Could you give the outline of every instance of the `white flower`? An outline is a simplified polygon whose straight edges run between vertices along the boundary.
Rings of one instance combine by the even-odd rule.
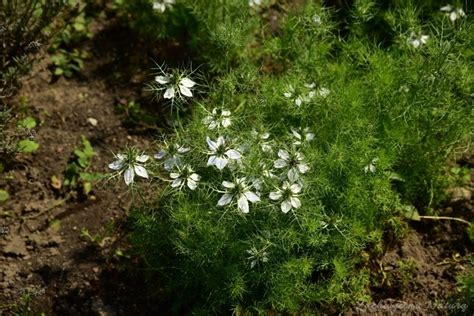
[[[376,172],[376,164],[379,159],[377,158],[375,158],[371,160],[371,161],[368,165],[364,167],[364,172],[367,173],[369,172],[374,173]]]
[[[158,11],[162,13],[168,8],[171,8],[174,3],[175,5],[175,0],[155,0],[153,3],[153,9]]]
[[[413,32],[412,32],[409,39],[408,40],[408,44],[414,47],[415,48],[417,48],[427,43],[429,36],[427,35],[422,35],[418,36]]]
[[[301,95],[297,95],[297,94],[293,86],[291,85],[289,85],[286,92],[284,92],[284,96],[287,98],[292,99],[290,100],[294,101],[295,105],[299,107],[303,103],[304,99]]]
[[[194,81],[182,75],[176,74],[170,75],[163,74],[155,77],[155,80],[158,84],[163,86],[162,88],[158,88],[158,90],[165,90],[164,95],[163,93],[163,98],[168,99],[173,99],[176,97],[182,98],[182,96],[193,97],[191,89],[197,84]]]
[[[190,151],[190,148],[181,146],[177,144],[174,144],[174,146],[169,146],[168,145],[166,149],[161,149],[158,153],[154,155],[154,158],[161,160],[165,158],[165,157],[169,157],[164,161],[164,166],[165,170],[170,171],[175,167],[179,167],[182,166],[182,161],[181,159],[182,155]]]
[[[446,14],[453,23],[458,19],[466,16],[466,15],[462,8],[454,8],[454,7],[450,5],[445,5],[447,6],[443,6],[440,10]]]
[[[295,138],[294,145],[299,146],[303,144],[304,143],[313,141],[315,136],[308,128],[300,129],[302,128],[296,129],[292,127],[291,129],[292,135]]]
[[[171,184],[171,187],[176,188],[182,189],[182,188],[185,184],[187,185],[189,189],[194,190],[196,189],[199,181],[200,181],[201,177],[197,174],[194,171],[189,165],[186,166],[177,172],[170,173],[170,178],[174,180]]]
[[[318,26],[322,25],[322,21],[321,17],[317,14],[314,14],[312,18],[313,22]]]
[[[274,201],[281,201],[281,209],[283,213],[287,213],[293,209],[297,209],[301,207],[301,202],[299,198],[299,194],[302,189],[301,185],[297,183],[290,184],[290,182],[286,181],[283,184],[281,189],[277,189],[277,191],[271,192],[270,191],[269,198]]]
[[[259,7],[262,3],[262,0],[249,0],[249,6],[253,8]]]
[[[318,95],[322,97],[322,98],[326,98],[330,93],[331,92],[328,88],[324,87],[320,87],[318,90]]]
[[[225,206],[231,203],[235,196],[237,198],[237,202],[238,208],[243,214],[249,213],[249,202],[253,203],[260,202],[260,197],[252,191],[251,192],[252,186],[247,184],[245,178],[238,178],[235,182],[223,181],[222,186],[226,189],[216,205],[221,206]]]
[[[260,143],[260,146],[263,152],[270,153],[274,150],[273,149],[270,143],[268,140],[270,137],[270,133],[266,132],[258,132],[258,131],[254,129],[251,131],[251,135]]]
[[[290,155],[286,150],[279,149],[278,153],[279,159],[274,162],[274,168],[281,169],[286,167],[289,168],[287,175],[288,179],[292,182],[298,181],[299,177],[299,173],[303,174],[309,171],[310,167],[304,162],[304,158],[302,154],[298,152]]]
[[[267,246],[265,247],[259,251],[256,247],[251,247],[251,249],[246,250],[246,251],[250,256],[246,259],[250,261],[250,266],[252,269],[259,263],[264,263],[268,262],[268,252],[265,250],[269,247]]]
[[[231,112],[229,110],[223,109],[219,111],[217,108],[214,108],[210,114],[210,115],[206,116],[202,121],[206,126],[207,124],[208,129],[212,130],[221,127],[225,128],[229,127],[232,123],[230,116],[231,116]]]
[[[148,173],[144,166],[142,165],[148,161],[149,157],[148,155],[136,155],[130,152],[126,154],[120,154],[116,155],[117,160],[116,160],[108,165],[109,168],[115,171],[118,171],[119,174],[123,173],[125,182],[127,186],[133,183],[134,181],[135,174],[143,178],[149,179]]]
[[[226,147],[225,141],[223,137],[219,136],[215,142],[208,137],[206,137],[206,141],[210,150],[209,154],[210,156],[206,165],[210,166],[215,165],[220,171],[229,163],[229,159],[232,160],[238,160],[241,158],[241,154],[237,150]]]

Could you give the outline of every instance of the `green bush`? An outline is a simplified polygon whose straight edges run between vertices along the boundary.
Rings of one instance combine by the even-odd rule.
[[[159,280],[176,313],[216,314],[233,312],[237,314],[264,314],[268,311],[322,313],[329,306],[341,307],[355,301],[368,300],[369,275],[362,265],[362,252],[370,244],[380,242],[383,228],[407,205],[413,204],[422,209],[436,202],[442,191],[444,167],[448,156],[462,146],[468,146],[472,122],[472,26],[469,15],[451,22],[439,9],[423,11],[407,3],[381,8],[373,1],[357,1],[350,12],[348,33],[342,38],[333,11],[314,4],[294,7],[277,1],[264,2],[261,6],[249,7],[246,1],[183,1],[161,14],[187,14],[197,27],[188,30],[191,40],[188,45],[199,62],[206,62],[203,72],[210,82],[205,84],[190,75],[188,79],[196,81],[195,90],[201,89],[207,96],[185,99],[192,114],[176,115],[175,135],[168,136],[153,160],[135,150],[118,156],[111,168],[125,177],[133,192],[140,192],[133,175],[170,184],[159,190],[157,201],[141,205],[134,214],[135,225],[134,244],[151,269],[150,280]],[[386,26],[383,36],[374,36],[374,30],[367,26],[373,19]],[[272,32],[267,18],[272,9],[278,16],[278,28]],[[160,78],[158,83],[167,90],[171,88],[168,78]]]

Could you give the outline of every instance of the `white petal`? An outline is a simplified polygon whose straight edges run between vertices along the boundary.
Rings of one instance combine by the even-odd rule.
[[[288,200],[286,200],[282,202],[281,207],[282,212],[286,214],[287,213],[291,210],[292,206],[291,208],[291,202]]]
[[[184,78],[180,81],[180,85],[181,85],[187,88],[192,88],[196,83],[188,78]]]
[[[260,201],[260,197],[254,193],[250,191],[247,191],[243,193],[247,199],[249,201],[253,203],[259,202]]]
[[[238,200],[238,207],[242,213],[247,214],[245,213],[249,213],[249,206],[248,201],[245,195],[241,194]]]
[[[313,133],[307,133],[305,136],[307,141],[310,142],[314,140],[315,136],[315,134]]]
[[[289,160],[290,157],[288,152],[285,150],[280,149],[278,152],[278,156],[282,159],[285,160]]]
[[[293,208],[297,209],[301,207],[301,202],[298,198],[294,197],[290,197],[290,202]]]
[[[457,13],[453,11],[453,12],[450,13],[449,17],[452,22],[456,22],[455,21],[457,18]]]
[[[310,167],[306,164],[298,164],[297,166],[299,171],[304,174],[305,173],[309,171],[310,169]]]
[[[133,168],[129,167],[124,173],[124,180],[127,186],[131,184],[133,182],[134,178],[134,172]]]
[[[191,91],[188,87],[184,87],[186,86],[180,84],[179,87],[181,94],[182,94],[188,97],[192,97],[193,95]]]
[[[165,76],[157,76],[155,77],[155,81],[156,81],[161,84],[166,84],[170,82],[170,78]]]
[[[176,187],[180,187],[182,185],[183,181],[183,179],[182,178],[178,178],[176,179],[172,182],[171,187],[176,188]]]
[[[228,161],[229,160],[224,157],[220,157],[216,156],[214,165],[220,170],[224,169],[228,162]]]
[[[223,180],[222,185],[226,188],[232,189],[235,188],[236,185],[232,182],[228,181],[224,181]]]
[[[206,137],[206,141],[209,147],[209,149],[213,152],[217,151],[218,147],[218,144],[210,139],[209,137]]]
[[[301,97],[299,97],[295,99],[295,103],[297,106],[301,106],[301,105],[303,101]]]
[[[444,12],[448,12],[452,11],[453,7],[451,5],[447,5],[440,8],[440,10]]]
[[[302,139],[300,138],[302,138],[300,133],[295,129],[293,128],[291,128],[291,131],[294,137],[300,140]]]
[[[223,122],[221,123],[223,127],[227,128],[228,127],[231,125],[231,119],[229,118],[225,118],[221,121]]]
[[[190,150],[190,148],[186,147],[179,147],[177,151],[179,154],[183,154],[189,152]]]
[[[109,168],[113,170],[118,170],[122,168],[123,166],[123,160],[117,160],[113,162],[108,165]]]
[[[224,137],[220,136],[219,136],[217,140],[217,143],[218,147],[225,145],[225,141]]]
[[[283,195],[282,196],[282,192],[278,191],[274,192],[270,192],[269,197],[270,199],[275,201],[281,199]]]
[[[192,174],[188,177],[188,178],[196,182],[200,181],[201,178],[200,175],[199,175],[195,173],[194,173]]]
[[[300,193],[302,188],[300,184],[295,183],[290,186],[291,193],[296,194]]]
[[[217,204],[219,206],[223,206],[227,205],[232,201],[233,195],[227,193],[223,195],[222,196],[219,200]]]
[[[150,157],[147,155],[141,155],[136,157],[136,161],[140,162],[141,163],[145,163]]]
[[[160,160],[166,156],[167,154],[167,152],[166,151],[162,149],[163,150],[161,150],[156,154],[154,156],[155,158]]]
[[[429,36],[427,35],[422,35],[420,39],[421,43],[426,44],[429,38]]]
[[[274,167],[279,169],[281,168],[285,168],[283,167],[287,166],[287,162],[286,161],[282,159],[279,159],[274,162]]]
[[[175,92],[175,91],[174,87],[171,87],[167,88],[164,94],[164,98],[166,99],[170,99],[174,98]]]
[[[228,150],[225,153],[229,158],[235,160],[235,159],[239,159],[241,158],[241,154],[237,151],[232,149]]]
[[[180,173],[170,173],[170,178],[175,179],[179,178],[181,175]]]
[[[207,163],[207,166],[211,166],[216,164],[215,163],[216,156],[210,156]]]
[[[149,179],[147,178],[149,177],[147,171],[144,167],[139,165],[135,165],[134,168],[135,173],[139,176],[145,178]]]
[[[187,185],[191,190],[195,190],[197,187],[197,182],[193,180],[190,178],[188,178],[187,181]]]
[[[298,171],[294,168],[291,168],[288,172],[287,174],[288,178],[291,182],[295,182],[299,179],[299,175]]]
[[[231,115],[231,112],[228,110],[223,109],[221,113],[222,116],[227,117]]]
[[[291,98],[292,94],[291,92],[285,92],[284,95],[285,97],[290,98]]]

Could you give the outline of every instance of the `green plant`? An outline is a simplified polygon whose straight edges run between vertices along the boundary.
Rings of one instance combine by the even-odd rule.
[[[71,77],[75,74],[79,73],[83,70],[84,66],[84,59],[88,58],[89,54],[83,50],[74,49],[70,52],[66,50],[62,49],[58,49],[54,55],[50,57],[53,67],[53,71],[54,75],[59,76],[63,75],[67,77]]]
[[[83,136],[82,139],[82,148],[76,148],[73,153],[74,157],[68,165],[64,173],[64,179],[62,184],[70,190],[74,190],[78,191],[86,196],[91,192],[93,183],[99,180],[104,176],[100,173],[89,171],[91,165],[92,159],[96,154],[93,149],[89,141]],[[60,187],[59,183],[56,187]]]
[[[282,313],[324,313],[328,306],[343,308],[346,304],[367,300],[368,274],[360,265],[365,247],[382,243],[382,231],[388,223],[401,235],[405,229],[398,216],[403,211],[423,211],[439,202],[445,183],[443,179],[446,160],[459,148],[470,146],[473,71],[468,53],[473,25],[468,19],[445,23],[439,12],[423,11],[412,3],[394,3],[382,8],[374,1],[357,1],[349,11],[347,35],[342,36],[332,10],[310,3],[294,8],[279,3],[279,25],[273,33],[259,13],[266,12],[269,4],[249,7],[244,1],[183,1],[173,7],[173,15],[184,16],[193,23],[187,44],[206,65],[203,70],[209,82],[205,97],[190,99],[191,114],[173,111],[173,132],[157,150],[154,160],[132,148],[109,165],[115,176],[122,175],[132,191],[140,193],[140,186],[133,175],[170,185],[157,191],[158,200],[136,205],[134,242],[135,248],[150,266],[150,278],[159,279],[166,298],[171,299],[178,290],[181,300],[171,300],[174,313],[217,314],[231,310],[236,313],[263,314],[275,311]],[[383,36],[366,27],[374,20],[384,24],[390,30]],[[400,262],[406,286],[414,266],[409,262]],[[165,85],[171,80],[154,78]],[[389,39],[382,46],[380,38]]]

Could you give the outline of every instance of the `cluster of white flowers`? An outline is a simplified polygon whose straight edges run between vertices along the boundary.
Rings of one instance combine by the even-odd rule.
[[[153,2],[153,9],[159,11],[160,13],[164,13],[166,9],[171,9],[174,4],[175,4],[175,0],[156,0],[154,1]]]
[[[457,20],[466,16],[466,15],[462,8],[456,8],[451,5],[442,6],[440,10],[446,14],[453,23]]]
[[[309,84],[304,84],[305,88],[306,88],[306,92],[301,92],[296,90],[291,84],[287,87],[287,91],[284,92],[284,96],[289,99],[293,101],[295,105],[299,107],[304,103],[308,102],[312,99],[317,95],[323,98],[325,98],[330,94],[330,90],[325,87],[320,87],[316,90],[313,89],[317,86],[313,83]]]
[[[415,33],[413,31],[408,39],[408,44],[415,48],[418,48],[428,42],[429,36],[427,35],[418,35]]]

